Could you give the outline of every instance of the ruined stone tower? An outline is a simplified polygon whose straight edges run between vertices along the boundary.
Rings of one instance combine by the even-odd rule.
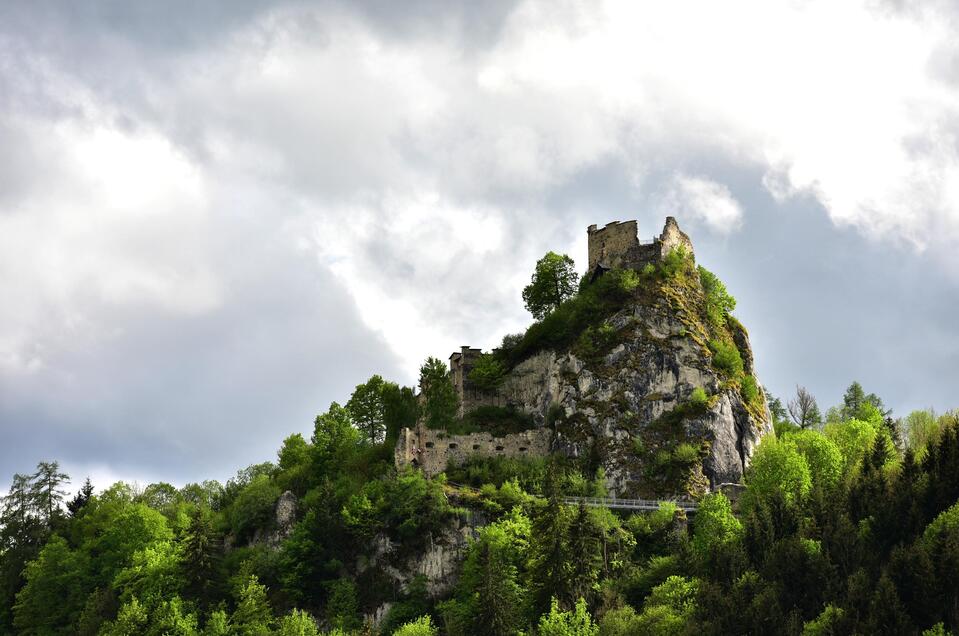
[[[693,246],[688,236],[681,231],[675,218],[670,216],[666,218],[665,226],[660,236],[646,241],[639,241],[637,221],[611,222],[599,230],[595,224],[588,227],[588,274],[595,276],[598,272],[614,269],[631,269],[640,270],[648,264],[657,264],[674,248],[683,247],[693,257]]]

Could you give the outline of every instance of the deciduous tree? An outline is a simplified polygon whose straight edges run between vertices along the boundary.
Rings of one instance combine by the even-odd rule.
[[[537,262],[530,284],[523,289],[522,296],[526,307],[536,319],[540,320],[574,294],[577,288],[578,276],[574,268],[574,261],[567,255],[560,255],[551,251]]]

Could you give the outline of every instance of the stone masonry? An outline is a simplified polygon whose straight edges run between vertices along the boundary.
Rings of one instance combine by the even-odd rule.
[[[617,269],[632,269],[639,270],[648,264],[659,263],[672,249],[682,246],[693,256],[692,243],[688,236],[680,230],[677,222],[674,217],[667,217],[664,228],[660,236],[648,241],[639,241],[636,221],[611,222],[599,230],[595,224],[588,227],[588,270],[592,276],[598,268],[602,270]]]
[[[445,471],[448,463],[462,463],[471,455],[491,457],[500,456],[508,457],[545,456],[550,452],[551,430],[543,428],[533,429],[500,437],[496,437],[489,433],[475,433],[464,435],[448,435],[445,431],[426,428],[424,424],[418,424],[415,429],[403,428],[395,450],[395,463],[399,469],[411,465],[422,470],[425,476],[431,477]]]

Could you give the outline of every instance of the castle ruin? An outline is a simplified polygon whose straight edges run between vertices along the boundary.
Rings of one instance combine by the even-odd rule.
[[[647,241],[641,241],[638,237],[638,223],[634,220],[623,222],[615,221],[607,224],[601,229],[594,225],[588,226],[588,276],[593,277],[611,269],[629,269],[640,270],[649,265],[654,265],[660,262],[674,249],[682,247],[693,257],[693,249],[692,242],[686,234],[681,231],[675,218],[671,216],[666,218],[665,226],[660,236]]]
[[[552,431],[544,427],[497,437],[487,432],[450,436],[445,430],[428,429],[423,421],[418,421],[413,429],[403,428],[393,455],[398,468],[413,465],[431,477],[444,471],[449,462],[462,463],[471,456],[504,457],[542,456],[549,454],[552,444]],[[637,221],[612,222],[599,229],[596,224],[588,227],[588,276],[594,279],[612,269],[641,269],[660,262],[674,249],[683,247],[692,258],[693,248],[690,238],[681,231],[674,217],[667,217],[662,234],[647,241],[639,241]],[[458,418],[482,406],[508,407],[517,405],[506,396],[479,388],[468,377],[481,353],[481,349],[462,346],[458,352],[452,353],[449,359],[451,380],[459,399]]]

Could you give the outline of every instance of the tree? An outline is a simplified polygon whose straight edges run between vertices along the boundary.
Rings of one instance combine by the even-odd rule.
[[[321,636],[315,621],[310,614],[302,610],[294,608],[290,613],[283,617],[279,623],[277,632],[277,636]]]
[[[424,414],[427,427],[432,428],[443,428],[449,425],[456,416],[459,406],[459,400],[451,380],[447,365],[442,361],[431,356],[421,367],[419,382],[422,395],[424,399]]]
[[[837,485],[842,474],[844,460],[840,448],[831,440],[824,435],[816,431],[805,430],[789,434],[784,442],[793,445],[806,460],[813,482],[828,489]]]
[[[12,611],[16,594],[23,587],[25,580],[23,575],[25,567],[38,553],[44,533],[41,523],[34,513],[30,494],[31,486],[30,476],[16,473],[13,477],[8,495],[0,499],[0,633],[13,632]]]
[[[193,513],[190,524],[181,544],[183,572],[187,591],[191,597],[203,601],[209,600],[211,596],[211,589],[216,577],[216,570],[219,545],[212,521],[208,513],[202,509],[198,508]]]
[[[487,541],[483,541],[479,546],[479,550],[475,563],[477,581],[475,590],[476,604],[473,624],[475,633],[496,636],[509,636],[516,633],[519,624],[521,591],[517,581],[517,569],[506,557],[503,550]]]
[[[68,493],[61,488],[62,484],[69,480],[69,476],[59,470],[59,465],[58,461],[48,462],[41,461],[37,466],[37,470],[32,476],[33,481],[30,492],[33,504],[48,528],[52,526],[56,515],[60,510],[60,504]]]
[[[418,412],[418,406],[414,390],[409,387],[400,387],[396,383],[386,382],[383,392],[384,406],[384,422],[386,430],[386,444],[394,445],[399,436],[399,432],[404,428],[414,428]]]
[[[357,385],[346,406],[350,413],[354,423],[372,445],[382,441],[385,436],[385,404],[384,395],[385,383],[382,377],[378,375],[374,375],[365,383]]]
[[[773,396],[767,392],[767,404],[773,419],[774,423],[786,420],[788,414],[786,409],[779,398]]]
[[[337,403],[333,402],[326,413],[317,416],[315,420],[314,432],[311,438],[313,449],[315,471],[318,477],[334,472],[344,466],[344,460],[352,455],[360,442],[360,436],[357,430],[353,425],[351,416],[348,410]]]
[[[571,575],[570,579],[571,583],[570,588],[571,599],[582,598],[589,599],[593,596],[603,562],[601,551],[601,533],[594,521],[588,508],[581,501],[576,515],[572,520],[569,527],[569,555]]]
[[[811,477],[808,465],[804,457],[791,445],[768,436],[760,442],[753,456],[745,477],[747,489],[743,496],[743,503],[747,510],[763,500],[769,500],[776,492],[780,492],[788,504],[799,504],[807,496],[811,488]]]
[[[736,300],[728,291],[723,282],[714,274],[700,265],[698,269],[701,284],[706,300],[706,312],[710,322],[714,327],[721,327],[726,324],[726,317],[736,308]]]
[[[843,405],[840,411],[840,415],[843,420],[854,419],[878,422],[892,414],[892,409],[886,409],[881,399],[874,393],[866,394],[859,382],[854,381],[847,389],[843,397]]]
[[[240,636],[265,636],[271,633],[270,628],[273,621],[272,611],[267,598],[267,591],[265,586],[261,585],[255,575],[250,575],[236,592],[236,608],[232,617],[232,623],[236,633]]]
[[[71,517],[77,517],[80,512],[88,503],[94,492],[94,488],[88,476],[83,485],[75,497],[66,504]]]
[[[436,636],[439,630],[433,625],[429,616],[423,616],[415,620],[405,624],[394,632],[392,636]]]
[[[790,416],[797,425],[804,429],[819,426],[822,422],[822,416],[820,410],[816,401],[812,394],[804,387],[797,385],[796,394],[795,398],[788,401],[787,405],[788,411]]]
[[[599,626],[593,623],[584,599],[580,599],[576,602],[574,611],[562,611],[556,598],[552,599],[549,613],[542,616],[539,623],[537,632],[539,636],[599,636]]]
[[[14,622],[20,633],[30,634],[65,633],[79,615],[86,597],[85,582],[83,574],[86,569],[86,555],[70,549],[66,541],[55,534],[41,550],[37,558],[27,564],[24,572],[26,583],[17,595],[14,607]]]
[[[564,301],[572,296],[577,289],[578,275],[574,269],[574,261],[567,255],[560,255],[550,251],[540,260],[536,264],[530,285],[524,288],[522,295],[526,307],[537,320],[541,320]]]
[[[700,503],[695,519],[693,536],[691,546],[693,551],[702,563],[707,563],[712,556],[725,546],[739,540],[742,536],[743,528],[739,520],[733,515],[730,501],[721,493],[713,493],[705,496]]]
[[[548,610],[552,601],[567,598],[570,581],[569,571],[570,565],[568,557],[566,536],[569,525],[565,511],[560,499],[555,466],[551,464],[547,472],[544,490],[547,497],[546,503],[534,517],[532,538],[530,572],[536,614],[542,614]]]

